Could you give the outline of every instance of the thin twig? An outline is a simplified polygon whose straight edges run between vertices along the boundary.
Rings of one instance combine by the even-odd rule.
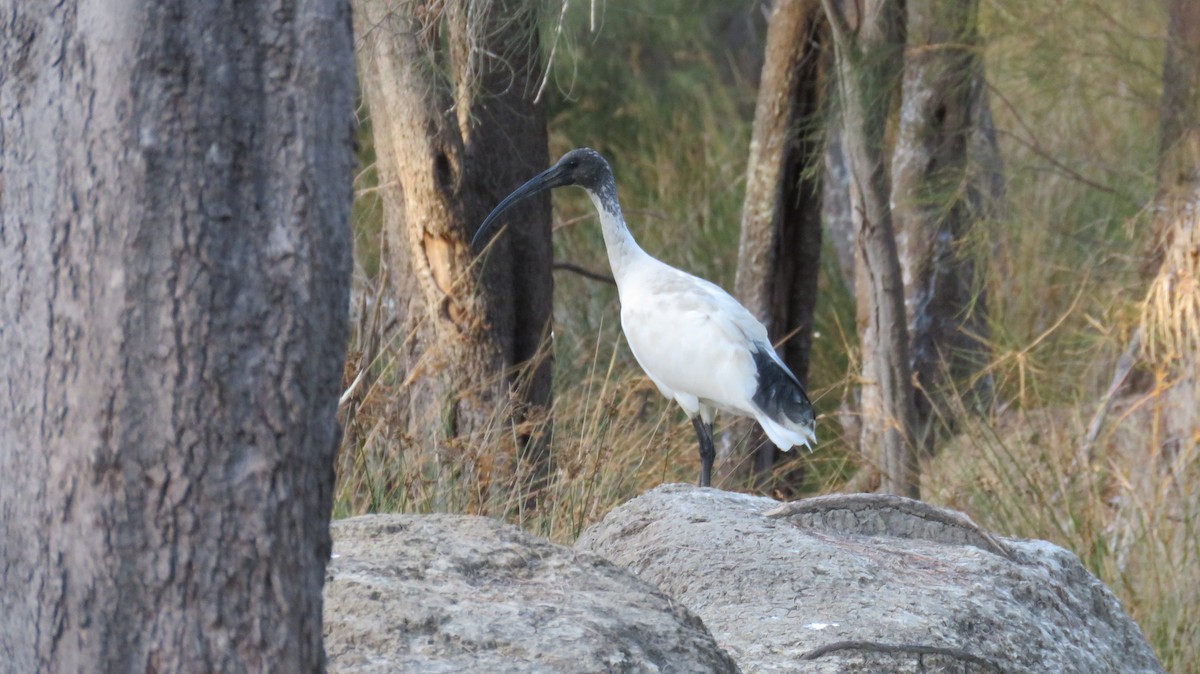
[[[1138,203],[1134,199],[1114,188],[1108,186],[1086,177],[1053,157],[1039,146],[1036,141],[1036,136],[1021,116],[1016,107],[991,83],[987,82],[988,89],[993,94],[1008,108],[1017,123],[1031,140],[1027,140],[1013,133],[1001,130],[997,131],[1010,137],[1033,152],[1038,156],[1063,173],[1068,177],[1100,191],[1120,197],[1134,203]]]
[[[564,0],[563,2],[558,21],[554,34],[554,38],[544,71],[542,80],[533,99],[533,103],[536,104],[540,102],[546,86],[550,77],[559,40],[563,30],[564,19],[570,3],[569,0]]]
[[[822,5],[830,24],[835,44],[840,49],[846,49],[848,46],[847,42],[850,31],[849,24],[839,5],[832,0],[822,0]]]
[[[552,266],[553,270],[561,270],[573,272],[580,275],[593,280],[610,284],[616,285],[615,279],[612,276],[591,270],[576,264],[568,262],[554,262]]]
[[[1101,431],[1104,421],[1115,399],[1122,389],[1130,373],[1138,361],[1138,354],[1141,349],[1141,328],[1134,331],[1129,343],[1119,359],[1111,382],[1098,408],[1089,425],[1084,442],[1075,460],[1079,468],[1086,469],[1091,465],[1094,459],[1094,445]]]

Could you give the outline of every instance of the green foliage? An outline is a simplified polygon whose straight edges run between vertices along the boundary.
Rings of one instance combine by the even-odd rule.
[[[354,186],[356,193],[352,209],[353,236],[355,275],[364,281],[378,279],[382,250],[382,233],[383,219],[382,200],[378,191],[379,178],[375,163],[375,147],[366,105],[360,102],[357,112],[359,119],[357,156],[360,168],[356,174]]]
[[[1144,209],[1153,196],[1165,18],[1157,4],[1100,0],[1048,3],[1038,0],[989,0],[981,5],[981,34],[1008,190],[1006,210],[979,230],[964,253],[978,257],[987,271],[992,363],[1001,413],[969,423],[923,470],[926,499],[964,510],[985,527],[1001,534],[1045,538],[1071,549],[1116,592],[1172,672],[1195,672],[1200,656],[1200,542],[1198,498],[1184,487],[1198,479],[1195,453],[1162,461],[1151,405],[1121,412],[1100,438],[1095,462],[1085,467],[1077,460],[1081,439],[1136,321],[1147,283],[1138,269],[1147,244]],[[389,392],[407,383],[393,365],[403,336],[389,332],[379,259],[381,221],[369,124],[364,124],[356,222],[356,354],[367,359],[372,383],[343,410],[347,433],[341,457],[336,515],[392,510],[468,512],[504,516],[564,543],[616,505],[663,481],[694,481],[699,465],[692,428],[639,371],[620,336],[615,288],[573,274],[555,273],[553,474],[535,488],[529,476],[492,470],[514,452],[515,433],[500,427],[447,462],[408,449],[387,424]],[[545,17],[544,46],[557,45],[545,93],[554,157],[573,147],[590,144],[614,165],[629,226],[649,253],[727,287],[732,286],[755,91],[743,57],[761,51],[764,26],[753,40],[729,39],[728,25],[737,11],[721,0],[657,0],[639,3],[571,3],[558,33],[558,14]],[[839,488],[855,469],[835,413],[857,372],[854,300],[826,243],[810,378],[819,412],[819,450],[781,468],[805,467],[801,494]],[[607,261],[592,207],[580,191],[555,195],[555,258],[607,272]],[[548,433],[550,420],[535,418],[523,432]]]

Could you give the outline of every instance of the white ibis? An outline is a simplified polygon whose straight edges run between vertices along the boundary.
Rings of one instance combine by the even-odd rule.
[[[815,436],[814,410],[802,385],[774,351],[765,328],[750,312],[717,285],[667,265],[644,252],[628,230],[617,197],[614,177],[607,161],[595,150],[580,147],[567,153],[557,163],[512,192],[483,221],[473,239],[472,246],[485,239],[502,214],[515,203],[540,192],[561,186],[576,185],[584,188],[598,210],[609,260],[619,293],[622,327],[636,360],[664,396],[677,402],[691,419],[699,440],[701,463],[700,486],[709,486],[715,453],[711,425],[717,410],[756,419],[772,442],[785,452],[800,443],[811,449]]]

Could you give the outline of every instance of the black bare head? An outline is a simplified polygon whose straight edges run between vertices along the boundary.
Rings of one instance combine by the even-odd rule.
[[[472,240],[472,248],[487,238],[490,232],[498,222],[501,215],[519,201],[547,190],[562,186],[577,185],[603,197],[611,191],[615,199],[615,190],[611,170],[607,161],[597,152],[590,148],[577,148],[566,153],[556,164],[519,187],[497,205],[480,226]]]
[[[572,150],[565,154],[555,166],[570,177],[570,182],[566,183],[580,186],[592,192],[600,193],[608,183],[612,181],[612,172],[609,164],[601,154],[590,148],[585,147]]]

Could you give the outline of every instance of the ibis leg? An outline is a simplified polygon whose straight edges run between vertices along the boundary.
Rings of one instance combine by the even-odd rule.
[[[709,487],[711,482],[711,474],[715,456],[715,449],[712,434],[712,424],[704,422],[700,415],[692,416],[692,421],[698,437],[701,463],[700,487]]]

